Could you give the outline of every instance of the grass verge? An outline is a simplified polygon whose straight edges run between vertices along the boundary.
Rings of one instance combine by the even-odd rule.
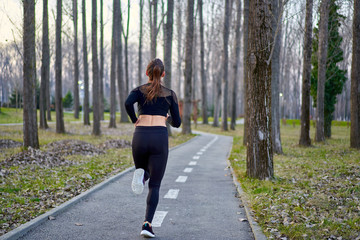
[[[261,181],[246,177],[246,149],[243,145],[243,125],[238,125],[236,131],[223,132],[210,126],[198,125],[197,130],[235,136],[230,161],[240,183],[249,200],[256,219],[266,234],[270,239],[315,239],[358,239],[360,234],[360,151],[349,148],[350,129],[345,126],[332,126],[332,138],[321,144],[315,144],[311,147],[305,148],[298,146],[300,126],[282,126],[281,131],[282,144],[284,155],[274,155],[274,161],[275,179],[270,181]],[[314,136],[314,131],[312,127],[310,136]]]
[[[88,155],[74,154],[63,157],[72,164],[68,165],[56,166],[50,166],[50,167],[39,164],[29,164],[0,168],[1,172],[0,177],[0,236],[9,231],[55,207],[87,190],[93,186],[133,165],[131,153],[131,148],[112,148],[105,151],[105,154],[94,154]],[[80,140],[99,148],[99,145],[109,140],[123,139],[131,141],[134,128],[132,124],[118,124],[117,129],[108,129],[104,123],[102,127],[102,136],[96,138],[90,134],[93,127],[75,123],[66,123],[66,134],[56,134],[54,131],[55,126],[47,130],[39,130],[40,150],[47,151],[45,145],[56,141],[67,140]],[[22,126],[0,126],[0,134],[1,138],[22,141]],[[174,133],[169,139],[169,145],[172,147],[184,143],[190,139],[195,135],[183,135]],[[22,151],[21,147],[16,148],[0,149],[0,163],[6,159]],[[5,170],[8,173],[4,175]]]

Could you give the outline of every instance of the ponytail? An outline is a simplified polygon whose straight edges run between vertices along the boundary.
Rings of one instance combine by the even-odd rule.
[[[148,76],[151,83],[147,88],[146,100],[147,102],[151,102],[155,97],[155,99],[160,95],[161,89],[161,75],[163,74],[164,70],[164,66],[161,60],[159,59],[154,59],[148,64],[147,71],[146,71]]]

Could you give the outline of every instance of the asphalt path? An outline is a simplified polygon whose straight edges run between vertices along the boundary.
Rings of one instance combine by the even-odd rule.
[[[207,134],[201,134],[188,142],[170,151],[167,168],[160,191],[160,199],[153,223],[153,228],[157,239],[185,240],[196,239],[212,239],[216,240],[223,239],[254,239],[250,226],[240,199],[236,197],[236,190],[226,162],[232,145],[232,137]],[[26,233],[21,239],[67,239],[143,239],[140,235],[141,227],[144,217],[146,204],[147,186],[141,195],[135,195],[131,190],[132,170],[115,181],[107,185],[103,188],[87,196],[55,217],[55,219],[47,221]]]

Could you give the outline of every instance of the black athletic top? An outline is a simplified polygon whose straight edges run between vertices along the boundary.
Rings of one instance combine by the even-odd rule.
[[[165,87],[161,85],[161,91],[159,97],[155,98],[150,102],[146,102],[146,87],[149,86],[149,83],[140,86],[131,91],[125,102],[126,111],[134,124],[137,120],[133,104],[137,102],[138,104],[138,115],[160,115],[166,117],[169,110],[170,110],[170,115],[167,119],[167,122],[172,126],[178,128],[181,124],[181,119],[179,113],[178,103],[176,95],[172,90]]]

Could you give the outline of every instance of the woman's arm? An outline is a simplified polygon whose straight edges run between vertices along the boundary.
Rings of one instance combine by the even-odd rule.
[[[172,99],[170,107],[170,115],[167,119],[167,122],[172,126],[177,128],[180,127],[181,123],[181,119],[180,117],[178,105],[177,98],[174,92],[172,92]]]
[[[132,91],[131,92],[127,98],[125,102],[125,106],[127,113],[129,116],[132,122],[132,123],[136,123],[138,119],[136,116],[135,112],[134,105],[138,100],[138,90],[136,89]]]

